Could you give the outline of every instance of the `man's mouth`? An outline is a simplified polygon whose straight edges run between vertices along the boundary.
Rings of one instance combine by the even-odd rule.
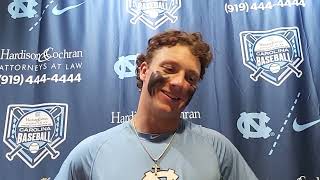
[[[182,98],[175,95],[169,93],[169,92],[162,90],[160,91],[166,95],[166,96],[175,101],[179,101],[183,99]]]

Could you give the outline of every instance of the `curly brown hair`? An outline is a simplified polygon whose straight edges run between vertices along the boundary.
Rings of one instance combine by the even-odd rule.
[[[205,75],[205,70],[208,66],[212,59],[212,53],[208,44],[204,42],[200,33],[198,32],[194,33],[190,33],[182,31],[176,30],[171,30],[158,34],[149,39],[146,54],[140,54],[137,58],[136,65],[137,65],[136,69],[137,87],[141,90],[143,83],[139,75],[140,71],[139,69],[140,65],[144,62],[150,63],[152,59],[154,51],[155,51],[164,47],[172,47],[178,44],[181,45],[188,46],[192,54],[197,57],[200,62],[201,66],[200,79],[203,79],[204,73]]]

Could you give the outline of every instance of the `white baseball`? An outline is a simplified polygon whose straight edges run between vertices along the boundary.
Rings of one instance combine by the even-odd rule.
[[[279,72],[281,68],[279,64],[274,63],[270,65],[269,70],[273,73],[278,73]]]
[[[32,142],[34,143],[31,143],[29,147],[29,151],[34,154],[35,153],[37,153],[39,149],[39,147],[38,143]]]

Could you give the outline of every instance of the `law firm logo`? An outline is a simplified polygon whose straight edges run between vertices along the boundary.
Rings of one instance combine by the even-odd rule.
[[[254,72],[249,77],[254,81],[258,81],[259,76],[260,77],[273,84],[279,87],[293,72],[299,79],[302,75],[302,71],[298,69],[298,68],[303,61],[303,56],[299,31],[298,27],[285,27],[264,31],[244,31],[240,33],[241,47],[243,60],[243,64]]]
[[[142,22],[150,28],[154,30],[155,30],[168,20],[172,23],[174,23],[177,21],[178,17],[174,15],[180,8],[181,6],[181,0],[127,0],[126,7],[127,11],[134,16],[130,19],[130,23],[135,24],[140,20]]]
[[[29,105],[23,104],[17,104],[9,105],[7,109],[6,121],[5,125],[3,141],[11,150],[6,154],[6,158],[11,162],[17,154],[30,168],[35,168],[49,153],[52,159],[56,159],[61,153],[55,149],[60,144],[66,139],[66,133],[68,106],[67,104],[55,103],[46,103],[44,104]]]
[[[34,0],[15,0],[9,4],[8,7],[8,11],[13,19],[26,17],[31,18],[33,18],[37,13],[35,9],[33,8],[39,4]]]

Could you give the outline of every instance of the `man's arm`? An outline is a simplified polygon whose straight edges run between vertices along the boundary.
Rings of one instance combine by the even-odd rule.
[[[221,154],[221,170],[221,175],[223,179],[224,180],[256,180],[258,179],[253,172],[240,153],[236,148],[228,139],[224,137],[223,140],[225,145],[225,149],[223,154]]]
[[[63,163],[59,171],[59,172],[55,178],[55,180],[89,180],[91,179],[91,175],[92,165],[98,148],[92,148],[92,141],[90,136],[89,138],[88,138],[84,140],[75,147],[68,156]]]

